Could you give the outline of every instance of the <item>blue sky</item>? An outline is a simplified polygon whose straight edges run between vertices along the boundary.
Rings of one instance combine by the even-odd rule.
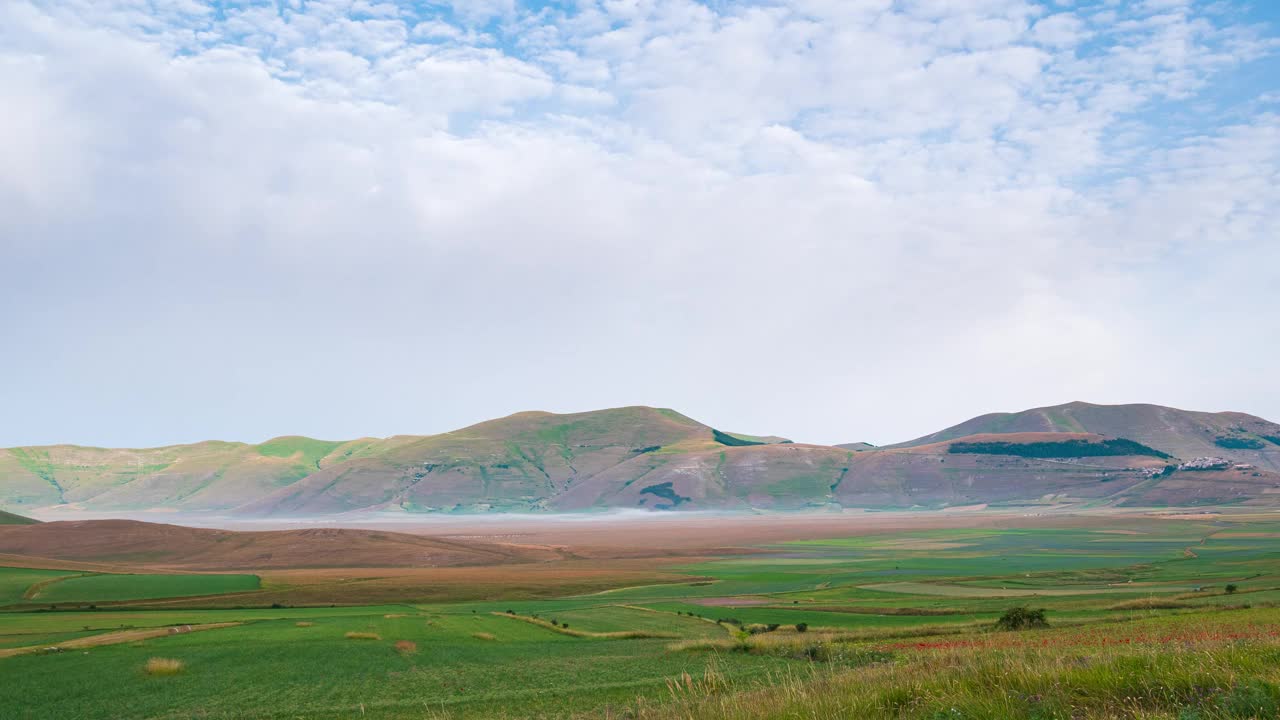
[[[0,258],[0,320],[10,332],[0,360],[0,446],[62,442],[131,446],[302,433],[327,438],[436,432],[523,409],[567,411],[631,404],[671,406],[714,425],[817,442],[900,441],[980,413],[1082,399],[1241,410],[1280,419],[1280,387],[1273,382],[1280,327],[1268,320],[1280,282],[1280,8],[1271,3],[976,0],[794,0],[756,3],[626,0],[523,4],[507,0],[427,3],[21,0],[0,6]]]

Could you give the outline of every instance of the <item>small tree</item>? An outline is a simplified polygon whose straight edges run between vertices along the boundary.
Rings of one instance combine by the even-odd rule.
[[[804,622],[795,624],[795,631],[802,633],[807,632],[808,628],[808,624]]]
[[[996,623],[996,628],[1000,630],[1012,631],[1028,629],[1044,628],[1048,626],[1045,609],[1031,609],[1024,607],[1014,607],[1005,611]]]
[[[1225,587],[1225,591],[1228,595],[1236,593],[1238,589],[1238,586],[1234,584],[1227,584]]]

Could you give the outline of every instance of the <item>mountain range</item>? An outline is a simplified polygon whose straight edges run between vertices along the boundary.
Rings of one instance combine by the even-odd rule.
[[[775,436],[753,436],[712,428],[672,410],[638,406],[570,414],[524,412],[439,435],[328,441],[290,435],[255,444],[216,441],[146,449],[112,449],[64,445],[0,449],[0,507],[19,513],[65,510],[108,512],[160,511],[267,516],[310,516],[372,512],[565,512],[625,508],[663,510],[950,509],[980,506],[1056,507],[1077,506],[1177,507],[1219,505],[1273,506],[1280,500],[1280,425],[1247,414],[1194,412],[1153,405],[1099,405],[1077,402],[1019,412],[983,415],[924,437],[882,448],[863,443],[828,446],[797,443]]]

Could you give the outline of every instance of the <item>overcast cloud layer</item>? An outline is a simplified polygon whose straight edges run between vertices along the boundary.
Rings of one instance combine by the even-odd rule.
[[[1280,420],[1280,74],[1277,13],[1230,1],[798,0],[759,3],[628,0],[382,4],[346,0],[0,2],[0,418],[0,445],[65,442],[133,446],[299,433],[328,438],[437,432],[523,409],[572,411],[631,404],[670,406],[715,426],[819,442],[906,440],[977,414],[1081,399],[1248,411]]]

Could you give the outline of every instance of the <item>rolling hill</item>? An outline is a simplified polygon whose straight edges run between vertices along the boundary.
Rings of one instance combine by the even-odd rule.
[[[344,513],[576,512],[618,508],[667,510],[936,509],[979,506],[1209,505],[1220,504],[1275,505],[1280,493],[1280,425],[1239,413],[1198,413],[1147,405],[1107,406],[1073,403],[1017,413],[985,415],[914,441],[878,449],[863,442],[833,447],[718,430],[668,409],[630,407],[571,414],[525,412],[437,435],[325,441],[290,435],[259,444],[212,442],[147,449],[105,449],[66,445],[0,450],[0,505],[15,510],[160,511],[266,516],[326,516]],[[1186,462],[1206,455],[1217,459],[1201,467]]]
[[[0,554],[44,559],[144,565],[154,569],[217,570],[323,567],[449,567],[543,561],[560,557],[554,550],[535,546],[510,545],[469,539],[466,543],[392,532],[351,529],[317,528],[277,531],[229,531],[123,520],[55,521],[26,526],[0,526]]]
[[[38,524],[38,521],[33,519],[11,513],[0,511],[0,525],[25,525]]]
[[[1064,433],[1089,433],[1116,438],[1126,438],[1183,459],[1210,456],[1222,457],[1280,472],[1280,425],[1251,415],[1232,412],[1213,413],[1189,411],[1149,404],[1107,405],[1073,402],[1068,404],[1033,409],[1014,413],[995,413],[980,416],[943,430],[893,447],[907,447],[930,444],[978,434],[1000,434],[1030,432]]]

